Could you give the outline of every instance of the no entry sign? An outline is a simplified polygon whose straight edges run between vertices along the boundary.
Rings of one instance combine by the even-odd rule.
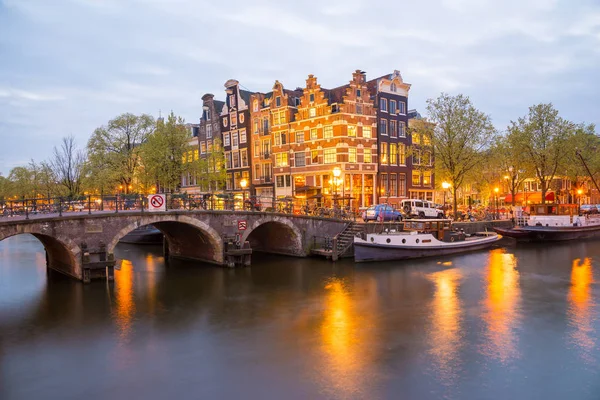
[[[151,211],[166,211],[166,206],[165,195],[163,194],[154,194],[148,196],[148,210]]]
[[[238,220],[237,222],[238,226],[238,230],[242,231],[247,229],[247,221],[245,220]]]

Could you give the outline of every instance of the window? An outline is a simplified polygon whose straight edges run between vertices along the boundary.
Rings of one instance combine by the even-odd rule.
[[[383,164],[388,164],[389,161],[387,156],[388,148],[388,143],[384,142],[381,142],[380,145],[380,164],[385,165]]]
[[[422,156],[421,162],[425,165],[429,165],[429,166],[433,165],[432,154],[430,151],[423,151]]]
[[[296,143],[303,143],[304,141],[304,132],[302,131],[298,131],[300,132],[296,132]]]
[[[228,132],[224,134],[224,146],[230,146],[230,135]]]
[[[253,157],[258,157],[260,154],[260,143],[257,139],[255,142],[254,140],[254,144],[253,149],[254,147],[253,154],[254,152]]]
[[[363,105],[361,104],[356,104],[356,114],[363,114]]]
[[[406,127],[405,122],[401,121],[400,121],[398,125],[398,136],[401,137],[406,137]]]
[[[266,140],[268,141],[262,141],[262,151],[265,153],[270,153],[270,141]]]
[[[260,172],[260,164],[255,164],[255,172],[254,172],[255,174],[254,179],[259,179],[261,175]]]
[[[380,110],[383,112],[387,112],[387,99],[383,98],[381,98],[380,101]]]
[[[354,125],[348,125],[348,136],[351,137],[356,137],[356,126]]]
[[[239,120],[240,124],[243,124],[245,120],[245,117],[243,112],[241,113],[239,113]]]
[[[312,128],[311,130],[310,128],[310,139],[313,140],[317,140],[318,138],[317,130],[316,128]]]
[[[398,184],[399,194],[397,194],[401,197],[406,197],[406,175],[402,173],[403,174],[399,174],[399,180]]]
[[[395,92],[397,91],[397,88],[395,83],[391,83],[390,87],[390,91]]]
[[[421,154],[420,150],[415,150],[412,156],[412,161],[413,165],[420,165],[421,163]]]
[[[326,139],[333,138],[333,127],[330,125],[324,127],[324,138]]]
[[[239,131],[240,139],[240,144],[242,143],[246,143],[247,138],[246,137],[246,129],[242,129]]]
[[[367,127],[363,126],[362,131],[363,137],[366,138],[372,138],[372,131],[371,127]]]
[[[291,177],[290,175],[286,175],[285,178],[286,182],[286,186],[289,187],[291,186]]]
[[[232,163],[232,156],[230,152],[228,152],[225,154],[226,162],[226,167],[227,169],[231,169]]]
[[[236,132],[232,133],[232,147],[233,149],[237,149],[239,144],[238,134],[239,133]]]
[[[232,112],[230,115],[231,125],[233,127],[235,127],[237,124],[237,114],[236,112]]]
[[[309,96],[309,100],[312,104],[315,100],[315,97],[313,93],[312,92]]]
[[[254,129],[253,127],[253,132],[254,134],[258,134],[259,132],[259,124],[258,120],[255,120],[253,125]]]
[[[413,170],[412,173],[412,185],[415,186],[420,186],[421,182],[420,181],[420,171],[416,170]]]
[[[420,138],[420,134],[415,132],[412,135],[412,143],[415,144],[419,144],[421,143]]]
[[[361,91],[360,89],[356,89],[356,97],[360,98],[361,96]]]
[[[233,153],[232,151],[233,161],[233,168],[239,168],[240,166],[240,160],[239,153],[238,151],[234,151]]]
[[[389,177],[389,190],[390,196],[397,196],[397,175],[395,174],[390,174]]]
[[[273,123],[274,125],[278,125],[286,123],[286,113],[284,109],[283,111],[281,111],[273,112]]]
[[[406,114],[406,103],[403,101],[399,101],[398,103],[399,113],[402,114]]]
[[[430,146],[431,144],[431,138],[429,134],[425,133],[424,133],[421,138],[422,140],[422,144],[426,146]]]
[[[382,192],[382,196],[389,196],[388,191],[388,178],[387,174],[381,174],[380,177],[380,188]]]
[[[281,97],[279,96],[277,97],[276,98],[276,107],[280,107],[281,105]]]
[[[258,101],[256,98],[253,102],[253,111],[256,112],[258,111]]]
[[[247,149],[243,149],[240,151],[241,157],[241,166],[243,167],[247,167],[249,166],[248,159]]]
[[[201,154],[206,154],[206,144],[204,141],[200,143],[200,146]]]
[[[276,183],[277,187],[284,187],[284,176],[282,175],[277,175],[276,178]]]
[[[371,163],[372,161],[372,152],[370,148],[365,148],[363,151],[363,156],[364,154],[363,161],[365,163]]]
[[[316,107],[315,109],[314,107],[309,109],[309,117],[311,118],[316,117]]]
[[[426,186],[431,186],[431,171],[423,171],[423,185]]]
[[[263,120],[263,134],[268,134],[269,132],[269,119],[268,117],[264,117]]]
[[[212,138],[212,127],[211,125],[207,125],[206,128],[206,138]]]
[[[287,144],[287,140],[286,133],[284,132],[280,134],[281,145],[283,145]]]
[[[397,146],[393,143],[391,143],[389,147],[389,161],[390,165],[397,165]]]
[[[294,154],[295,158],[295,166],[298,167],[304,167],[306,164],[305,152],[298,152]]]
[[[319,162],[319,151],[317,150],[311,150],[311,164],[318,164]]]
[[[223,127],[227,127],[228,125],[228,119],[229,118],[225,117],[223,119]]]
[[[275,159],[275,166],[278,167],[287,167],[288,165],[288,154],[286,153],[277,153]]]
[[[390,121],[389,129],[390,137],[396,138],[397,136],[397,121],[395,120],[390,120],[389,123]]]
[[[396,104],[397,104],[395,100],[390,100],[389,106],[389,110],[391,114],[395,114],[396,112]]]
[[[357,152],[356,148],[350,148],[348,149],[349,153],[348,152],[349,156],[348,162],[352,163],[356,163],[357,161]]]
[[[383,135],[387,135],[387,120],[385,119],[381,119],[380,121],[380,125],[379,130],[380,128],[380,134]]]
[[[337,161],[336,158],[336,149],[334,148],[332,149],[325,149],[324,152],[324,163],[327,164],[335,163]]]

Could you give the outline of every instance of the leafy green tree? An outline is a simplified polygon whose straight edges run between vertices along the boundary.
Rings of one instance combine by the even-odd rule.
[[[5,177],[0,174],[0,202],[1,202],[5,201],[9,196],[10,198],[10,181]]]
[[[489,160],[491,165],[498,173],[505,182],[512,197],[511,205],[516,206],[516,195],[521,184],[529,177],[528,164],[523,152],[516,143],[511,143],[510,137],[506,136],[500,136],[492,147]]]
[[[457,215],[457,192],[473,172],[485,162],[486,152],[490,147],[496,136],[496,131],[492,124],[490,117],[474,107],[468,97],[463,95],[452,96],[443,93],[436,99],[427,100],[428,121],[433,124],[432,142],[437,168],[443,177],[449,181],[454,202],[454,215]]]
[[[144,170],[144,175],[143,180],[147,181],[154,180],[160,187],[164,191],[175,192],[180,185],[182,173],[187,171],[188,166],[184,165],[183,157],[187,156],[189,133],[182,118],[175,116],[172,111],[165,122],[160,118],[153,133],[149,135],[147,140],[142,147],[142,162]]]
[[[125,113],[109,121],[107,125],[97,128],[88,142],[88,183],[93,185],[101,192],[112,189],[117,186],[122,185],[126,194],[134,183],[134,179],[140,168],[141,145],[146,141],[155,128],[155,122],[152,116],[146,114],[136,115]]]
[[[540,183],[542,194],[542,203],[545,203],[545,197],[551,183],[558,171],[564,168],[568,158],[568,145],[575,131],[575,125],[559,117],[557,110],[550,103],[531,106],[527,116],[519,118],[517,122],[512,121],[508,129],[508,140],[516,151],[522,151],[525,163]]]
[[[13,168],[10,172],[8,178],[10,182],[10,191],[12,195],[21,198],[28,198],[31,196],[33,188],[32,179],[32,173],[27,167],[19,166]]]

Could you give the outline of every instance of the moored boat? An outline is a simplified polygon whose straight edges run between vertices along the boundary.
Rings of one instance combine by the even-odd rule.
[[[531,213],[529,217],[519,221],[519,225],[511,229],[493,228],[496,232],[504,236],[513,238],[520,242],[536,242],[557,241],[578,240],[596,238],[600,237],[600,217],[577,215],[577,205],[569,204],[544,204],[532,206]]]
[[[471,235],[467,235],[463,232],[451,230],[451,221],[446,219],[414,219],[405,221],[404,224],[383,226],[381,232],[375,233],[365,233],[360,237],[354,237],[354,254],[356,262],[399,260],[426,257],[449,255],[484,249],[489,247],[503,237],[494,232],[482,232]]]

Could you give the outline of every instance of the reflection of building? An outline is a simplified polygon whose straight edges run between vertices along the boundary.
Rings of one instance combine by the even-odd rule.
[[[410,146],[410,137],[407,133],[407,127],[408,119],[407,115],[408,99],[408,94],[411,85],[403,82],[400,72],[396,70],[391,74],[385,75],[367,82],[370,93],[374,98],[374,103],[377,108],[377,136],[379,148],[378,167],[378,187],[377,192],[380,198],[389,203],[397,205],[401,199],[407,198],[410,185],[409,179],[411,175],[410,170],[410,157],[407,157],[407,151]]]
[[[227,173],[226,190],[242,197],[242,188],[240,183],[243,178],[250,182],[251,171],[249,157],[250,139],[249,135],[250,125],[250,115],[248,107],[248,103],[250,99],[251,92],[240,89],[238,81],[232,79],[225,82],[226,94],[226,101],[222,109],[220,116],[221,128]]]
[[[367,89],[365,73],[356,70],[349,84],[329,90],[322,89],[313,75],[309,75],[295,117],[295,121],[291,122],[289,133],[284,131],[274,135],[273,151],[275,163],[274,172],[276,179],[276,194],[290,193],[287,183],[291,183],[291,193],[300,198],[318,198],[323,197],[326,203],[330,202],[334,193],[346,198],[353,208],[371,205],[376,201],[375,182],[377,171],[376,120],[374,107]],[[339,180],[333,180],[333,171],[336,166],[342,170]],[[287,182],[288,170],[291,175],[291,182]]]
[[[289,145],[289,135],[290,123],[293,119],[302,91],[292,91],[284,89],[280,82],[276,81],[273,87],[273,91],[266,94],[260,93],[255,93],[250,97],[251,111],[251,161],[253,172],[252,186],[256,195],[261,197],[262,204],[268,204],[268,199],[276,196],[291,196],[291,178],[288,159]],[[279,166],[277,178],[273,174],[273,163]],[[275,183],[277,179],[277,193],[275,191]]]

